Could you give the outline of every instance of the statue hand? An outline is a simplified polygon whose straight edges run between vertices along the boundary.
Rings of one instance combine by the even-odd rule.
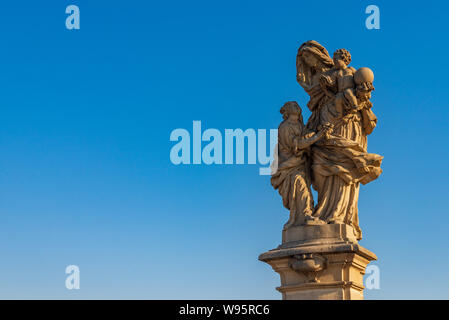
[[[328,122],[323,124],[321,129],[325,138],[328,139],[329,139],[330,136],[334,126],[330,123]]]

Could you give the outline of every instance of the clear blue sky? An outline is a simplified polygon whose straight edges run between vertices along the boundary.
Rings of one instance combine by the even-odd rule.
[[[369,151],[385,155],[382,177],[361,189],[359,211],[364,238],[360,243],[378,255],[382,289],[365,292],[366,298],[449,298],[449,235],[448,168],[449,108],[447,92],[449,53],[447,15],[449,4],[441,1],[427,1],[421,4],[407,1],[173,1],[10,1],[1,3],[0,112],[0,298],[214,298],[279,299],[279,279],[269,266],[257,260],[259,254],[280,244],[280,231],[288,215],[267,176],[258,176],[258,165],[174,166],[170,161],[170,132],[177,127],[192,130],[192,120],[201,120],[204,128],[277,128],[280,120],[279,108],[287,100],[297,100],[304,109],[308,98],[295,79],[295,56],[300,43],[314,38],[331,52],[344,46],[353,54],[353,67],[370,66],[375,72],[374,110],[380,123],[369,139]],[[64,287],[66,265],[77,264],[81,270],[81,289],[69,291]],[[65,29],[65,6],[76,3],[81,9],[81,30]],[[380,6],[381,30],[365,29],[365,7],[371,3]]]

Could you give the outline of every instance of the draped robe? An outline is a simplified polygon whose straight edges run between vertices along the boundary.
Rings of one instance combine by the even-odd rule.
[[[332,100],[328,100],[312,110],[309,127],[313,127],[328,122],[335,124],[330,138],[321,140],[312,146],[312,183],[314,188],[318,193],[318,202],[314,210],[313,215],[328,223],[342,223],[350,225],[354,228],[354,233],[359,240],[363,237],[359,226],[358,211],[359,183],[365,184],[377,178],[382,172],[380,167],[383,157],[379,155],[367,152],[367,135],[373,130],[377,120],[370,109],[370,102],[365,102],[360,110],[350,112],[342,117],[336,118],[335,106]]]

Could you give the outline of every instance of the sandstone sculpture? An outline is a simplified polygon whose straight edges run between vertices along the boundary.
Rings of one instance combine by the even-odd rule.
[[[261,255],[260,259],[270,264],[281,276],[282,285],[279,289],[285,299],[354,299],[363,297],[363,273],[368,262],[376,259],[374,254],[359,246],[357,241],[362,238],[358,215],[358,200],[360,184],[364,185],[378,178],[381,173],[382,156],[367,152],[367,136],[371,134],[377,123],[370,101],[374,77],[373,72],[365,67],[357,70],[350,66],[351,54],[345,49],[337,49],[331,58],[325,48],[316,41],[307,41],[299,47],[296,61],[297,81],[310,97],[307,106],[312,113],[305,126],[303,122],[302,111],[295,101],[286,102],[281,110],[284,120],[278,129],[278,167],[271,177],[272,186],[279,191],[284,205],[290,212],[290,217],[283,230],[283,244],[276,249]],[[311,186],[318,192],[317,205],[313,201]],[[361,274],[347,273],[347,277],[340,275],[355,268]],[[341,265],[337,262],[342,259],[347,262]],[[326,279],[326,285],[319,279]]]

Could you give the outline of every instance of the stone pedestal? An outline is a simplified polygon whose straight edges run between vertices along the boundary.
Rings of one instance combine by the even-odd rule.
[[[293,227],[283,231],[282,244],[277,248],[260,255],[259,260],[266,262],[280,275],[282,285],[276,289],[282,293],[283,300],[316,300],[327,299],[340,300],[363,299],[363,277],[366,267],[370,261],[377,260],[376,255],[358,244],[351,226],[340,224],[327,224],[323,225],[312,225]]]

